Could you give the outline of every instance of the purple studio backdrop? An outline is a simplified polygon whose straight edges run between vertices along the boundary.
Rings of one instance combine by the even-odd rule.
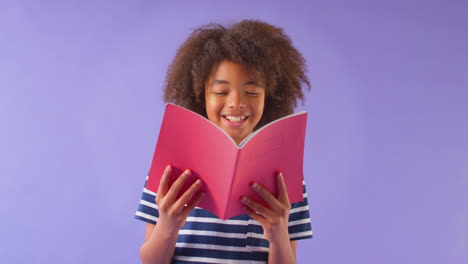
[[[289,1],[284,3],[267,1],[184,1],[169,3],[154,1],[54,1],[0,0],[0,7],[0,263],[139,263],[138,251],[144,237],[144,223],[133,219],[152,156],[164,107],[161,96],[166,70],[177,49],[194,27],[211,22],[230,23],[246,18],[260,19],[284,28],[307,61],[313,87],[304,104],[296,109],[309,111],[304,173],[308,188],[314,239],[299,241],[298,263],[468,263],[468,43],[467,1]]]

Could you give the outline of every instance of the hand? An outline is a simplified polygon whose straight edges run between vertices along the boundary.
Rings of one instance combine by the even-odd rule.
[[[180,191],[180,190],[191,174],[190,170],[185,170],[170,187],[169,185],[170,177],[172,169],[170,165],[168,165],[163,173],[156,197],[156,202],[158,206],[159,214],[159,220],[157,224],[161,226],[168,232],[174,232],[178,233],[185,223],[188,216],[204,196],[204,193],[198,193],[192,201],[192,198],[195,194],[202,184],[202,181],[199,179],[192,184],[178,199],[177,197]]]
[[[244,196],[241,200],[246,206],[243,207],[244,211],[252,218],[260,223],[263,228],[265,238],[271,243],[281,243],[286,241],[289,242],[288,222],[291,205],[288,196],[287,190],[281,173],[279,173],[277,177],[279,193],[277,198],[263,187],[259,184],[254,182],[251,187],[266,201],[270,208],[268,208]]]

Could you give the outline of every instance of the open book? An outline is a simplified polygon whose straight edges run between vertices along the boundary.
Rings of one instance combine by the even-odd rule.
[[[303,161],[307,112],[302,112],[290,115],[274,121],[257,130],[249,136],[238,146],[232,138],[224,131],[206,118],[194,112],[172,104],[167,104],[153,158],[146,187],[149,191],[157,192],[160,180],[167,165],[173,166],[171,183],[186,169],[191,169],[192,177],[182,189],[181,194],[199,177],[203,182],[201,190],[207,193],[198,206],[207,210],[222,219],[228,219],[244,213],[240,199],[245,195],[260,203],[266,205],[262,198],[251,189],[250,184],[255,180],[277,197],[277,173],[281,170],[287,187],[289,198],[291,203],[303,201]]]

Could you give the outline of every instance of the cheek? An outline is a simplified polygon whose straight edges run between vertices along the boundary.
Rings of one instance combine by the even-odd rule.
[[[207,101],[205,105],[206,107],[206,111],[207,115],[210,120],[217,117],[219,110],[217,104],[213,103],[214,102]]]
[[[256,107],[257,105],[256,110],[259,120],[262,116],[264,111],[265,104],[264,106],[264,99],[262,99],[258,101]]]
[[[258,108],[257,117],[257,123],[260,121],[263,115],[263,111],[264,109],[263,107],[259,109]]]

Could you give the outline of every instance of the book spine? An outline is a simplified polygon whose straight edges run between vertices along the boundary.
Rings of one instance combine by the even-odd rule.
[[[237,150],[234,162],[233,163],[233,169],[229,171],[233,172],[232,173],[230,176],[228,184],[229,184],[229,192],[227,196],[225,210],[224,214],[223,219],[227,219],[227,217],[225,217],[229,214],[230,210],[231,202],[233,200],[231,196],[232,196],[232,192],[234,187],[234,182],[237,172],[238,163],[241,152],[242,149],[237,149]]]

